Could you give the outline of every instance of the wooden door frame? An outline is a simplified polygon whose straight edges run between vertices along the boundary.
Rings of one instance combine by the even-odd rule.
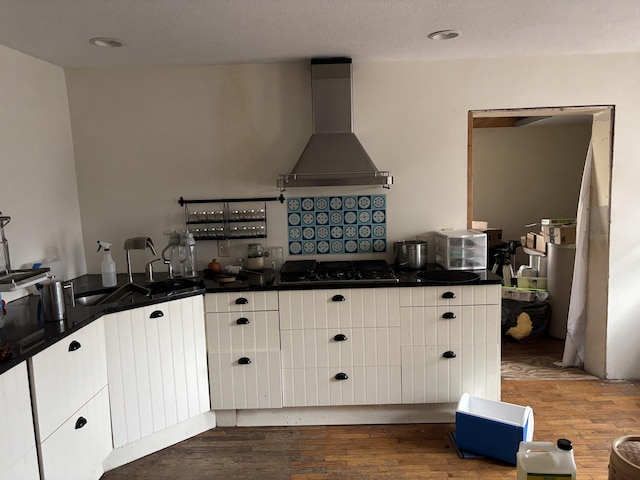
[[[479,110],[468,112],[467,181],[467,226],[471,229],[473,217],[473,130],[477,121],[481,119],[485,126],[504,127],[512,126],[525,117],[543,117],[569,115],[591,115],[593,119],[592,132],[594,132],[596,119],[606,122],[603,129],[600,125],[597,137],[592,134],[592,142],[599,153],[594,156],[593,171],[597,172],[598,183],[592,186],[589,232],[589,243],[598,247],[589,249],[588,267],[590,272],[598,272],[588,275],[588,293],[584,367],[586,371],[601,378],[607,378],[608,285],[611,206],[611,175],[613,156],[613,141],[614,105],[598,106],[549,107],[518,109]],[[597,143],[593,143],[595,138],[599,139]],[[608,136],[604,130],[608,128]],[[608,212],[603,216],[602,211]]]

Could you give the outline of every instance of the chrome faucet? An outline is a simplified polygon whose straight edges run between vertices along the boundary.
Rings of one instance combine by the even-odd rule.
[[[124,243],[124,249],[126,250],[127,268],[129,283],[133,283],[133,279],[131,267],[130,250],[144,250],[148,247],[154,255],[158,255],[153,243],[150,237],[143,237],[134,237],[126,239]]]

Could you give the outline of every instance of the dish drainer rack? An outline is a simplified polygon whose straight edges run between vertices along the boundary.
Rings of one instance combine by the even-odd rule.
[[[5,235],[4,228],[10,221],[12,217],[2,216],[0,211],[0,292],[8,292],[13,291],[39,283],[50,278],[49,268],[41,268],[26,270],[12,270],[11,266],[8,243]]]

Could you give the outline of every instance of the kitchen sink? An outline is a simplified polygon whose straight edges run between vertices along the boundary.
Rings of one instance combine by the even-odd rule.
[[[148,296],[152,293],[149,288],[132,283],[128,283],[120,287],[106,290],[75,294],[75,303],[84,306],[91,306],[102,305],[121,301],[135,295],[140,296]]]
[[[189,288],[198,287],[203,288],[204,284],[200,281],[185,279],[168,279],[149,284],[141,285],[130,283],[117,287],[75,294],[75,298],[76,304],[83,306],[95,306],[118,302],[128,299],[137,297],[141,298],[159,294],[167,294],[172,292]]]

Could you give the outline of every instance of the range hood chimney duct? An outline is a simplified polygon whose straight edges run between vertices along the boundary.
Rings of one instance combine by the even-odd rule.
[[[352,101],[352,65],[349,57],[311,59],[313,125],[313,133],[291,173],[280,175],[278,186],[283,190],[289,187],[370,185],[380,185],[388,189],[393,182],[393,178],[388,171],[379,171],[356,136],[353,132]]]

